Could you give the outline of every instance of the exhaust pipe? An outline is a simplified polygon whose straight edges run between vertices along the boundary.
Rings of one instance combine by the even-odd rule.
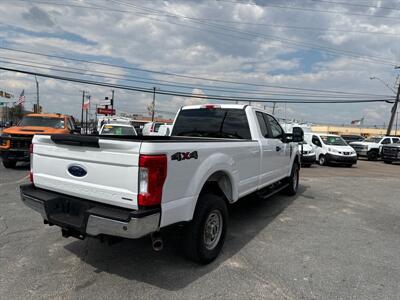
[[[163,241],[161,235],[159,231],[155,232],[154,231],[151,235],[152,245],[154,251],[161,251],[163,248]]]

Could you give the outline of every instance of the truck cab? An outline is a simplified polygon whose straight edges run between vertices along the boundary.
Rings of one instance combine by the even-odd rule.
[[[38,114],[34,113],[25,115],[19,123],[15,126],[4,129],[0,137],[0,153],[4,167],[7,168],[12,168],[16,166],[17,162],[29,162],[30,158],[29,154],[29,150],[33,136],[36,134],[68,134],[77,132],[74,119],[70,116],[59,114]]]
[[[354,142],[350,143],[350,146],[354,148],[354,149],[357,153],[358,156],[363,157],[367,157],[368,160],[372,160],[373,161],[378,159],[380,155],[382,146],[391,144],[399,142],[400,138],[396,137],[386,136],[376,136],[368,138],[367,139],[361,142]]]

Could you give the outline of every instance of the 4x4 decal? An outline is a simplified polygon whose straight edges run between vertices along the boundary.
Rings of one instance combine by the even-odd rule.
[[[171,158],[173,160],[181,161],[182,160],[188,160],[193,158],[194,159],[198,159],[198,155],[197,151],[192,151],[194,152],[178,152],[172,155]]]

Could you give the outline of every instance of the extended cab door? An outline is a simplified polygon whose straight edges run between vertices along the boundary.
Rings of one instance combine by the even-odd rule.
[[[273,132],[268,118],[271,116],[257,110],[256,115],[262,136],[260,138],[260,142],[262,149],[259,185],[259,188],[266,186],[286,176],[288,161],[285,161],[285,150],[286,146],[279,137],[280,135],[284,135],[283,129],[277,124],[282,132],[277,133],[279,130],[275,123]]]

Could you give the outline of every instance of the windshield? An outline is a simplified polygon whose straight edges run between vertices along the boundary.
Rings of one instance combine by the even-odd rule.
[[[320,136],[322,140],[325,145],[346,146],[347,146],[347,143],[341,137],[337,136],[326,136],[322,135]]]
[[[363,141],[367,142],[378,143],[379,143],[381,139],[380,137],[373,137],[369,138]]]
[[[59,118],[43,117],[35,116],[37,117],[29,116],[25,116],[27,117],[23,117],[23,118],[19,124],[19,126],[32,126],[47,127],[56,128],[60,129],[65,127],[65,125],[64,118]]]
[[[136,134],[133,127],[121,126],[109,125],[105,125],[102,130],[101,133],[101,135],[136,135]]]

